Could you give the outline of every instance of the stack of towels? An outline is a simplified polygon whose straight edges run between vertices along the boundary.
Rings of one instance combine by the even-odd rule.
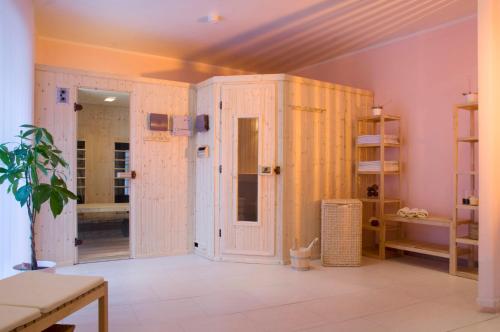
[[[427,218],[429,215],[428,211],[424,209],[412,208],[411,210],[409,207],[405,207],[399,210],[398,209],[397,215],[401,217],[410,218]]]
[[[381,135],[361,135],[357,137],[357,143],[358,145],[369,144],[380,144],[381,142]],[[399,142],[398,136],[394,135],[384,135],[384,143],[389,144],[398,144]]]
[[[381,171],[381,161],[360,161],[358,167],[358,171],[363,172],[377,172]],[[384,171],[389,172],[394,172],[399,171],[399,162],[397,161],[385,161],[384,164]]]

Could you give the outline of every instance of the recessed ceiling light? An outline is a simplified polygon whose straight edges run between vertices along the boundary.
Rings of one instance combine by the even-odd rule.
[[[106,102],[112,102],[116,100],[116,97],[110,96],[112,97],[107,97],[103,100]]]
[[[203,23],[207,23],[216,24],[222,21],[223,19],[223,17],[215,13],[211,13],[206,16],[200,17],[198,20],[198,22]]]

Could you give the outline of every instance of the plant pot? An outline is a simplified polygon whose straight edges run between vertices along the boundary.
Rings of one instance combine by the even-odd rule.
[[[48,261],[38,260],[38,271],[41,271],[49,273],[55,273],[55,271],[56,263],[52,261]],[[13,268],[14,270],[22,272],[29,271],[31,271],[29,263],[20,263],[22,264],[15,265]]]
[[[467,104],[474,104],[478,102],[478,93],[466,93],[468,94],[464,94],[466,101]]]
[[[375,116],[380,116],[382,113],[383,107],[379,106],[373,106],[371,110],[372,110],[372,115]]]

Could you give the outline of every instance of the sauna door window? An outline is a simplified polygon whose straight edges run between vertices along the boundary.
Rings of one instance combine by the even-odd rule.
[[[238,118],[237,126],[238,133],[237,156],[238,154],[237,206],[237,211],[238,221],[254,222],[258,222],[258,149],[259,145],[258,138],[258,118]]]

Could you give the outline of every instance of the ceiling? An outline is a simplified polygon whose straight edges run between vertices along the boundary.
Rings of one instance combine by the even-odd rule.
[[[112,91],[96,90],[95,89],[79,88],[78,91],[78,103],[83,104],[88,104],[99,105],[109,107],[109,106],[118,107],[129,107],[129,102],[130,98],[128,93]],[[108,97],[113,97],[116,99],[110,103],[103,100]]]
[[[183,59],[263,73],[287,72],[416,32],[476,14],[476,0],[69,0],[35,0],[37,35],[46,37]],[[218,24],[202,23],[200,19],[210,13],[220,14],[224,19]]]

